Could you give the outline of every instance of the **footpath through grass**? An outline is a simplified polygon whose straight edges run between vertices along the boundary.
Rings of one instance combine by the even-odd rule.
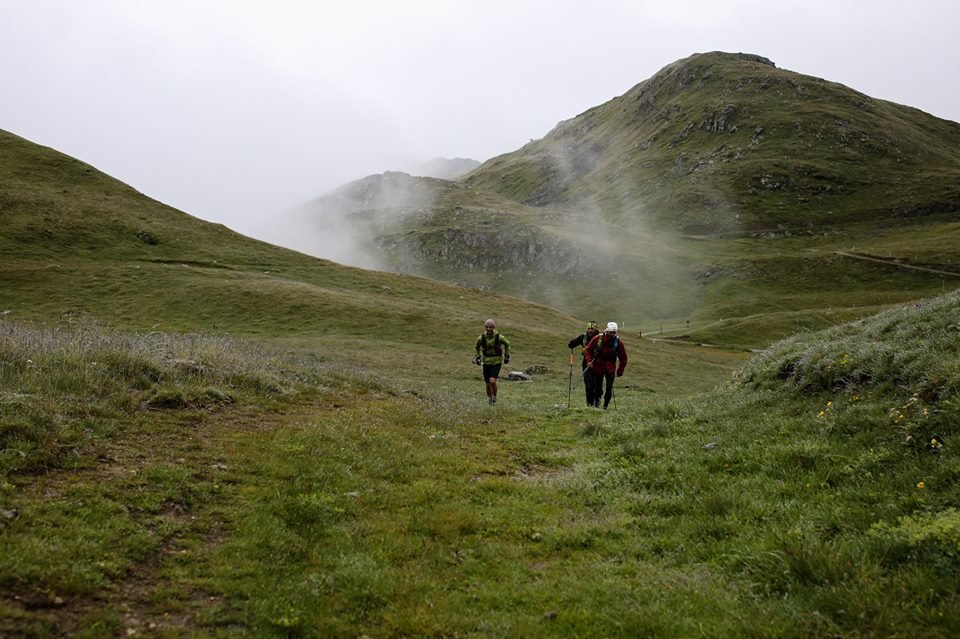
[[[7,487],[7,497],[15,493],[19,516],[4,529],[4,554],[21,558],[4,568],[6,631],[28,636],[110,636],[140,633],[155,636],[628,636],[644,629],[681,636],[693,632],[704,617],[719,619],[736,601],[722,576],[649,557],[640,560],[635,515],[624,511],[593,475],[602,457],[595,441],[607,416],[581,409],[545,414],[503,406],[492,410],[474,397],[448,398],[442,401],[382,397],[347,401],[319,397],[293,410],[258,416],[229,411],[215,416],[193,413],[154,423],[152,433],[133,433],[137,444],[112,446],[96,467],[56,473]]]
[[[787,341],[754,358],[733,380],[711,394],[668,397],[623,381],[616,407],[606,412],[564,405],[568,375],[550,371],[529,383],[502,381],[499,407],[487,407],[479,380],[463,378],[429,392],[320,366],[291,376],[287,366],[257,366],[258,377],[221,375],[233,361],[207,357],[204,372],[159,358],[153,381],[127,391],[139,399],[175,398],[118,414],[112,431],[74,436],[68,448],[20,469],[7,468],[0,495],[4,516],[0,528],[0,633],[17,636],[392,637],[690,637],[952,637],[960,633],[960,570],[959,461],[952,444],[960,430],[957,295],[860,323]],[[5,440],[6,455],[43,423],[34,419]],[[37,398],[6,392],[5,401],[28,405]],[[108,418],[123,401],[99,407]],[[55,415],[71,417],[65,403]]]

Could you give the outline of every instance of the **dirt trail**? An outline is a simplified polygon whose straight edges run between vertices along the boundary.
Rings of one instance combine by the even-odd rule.
[[[832,251],[835,255],[879,263],[906,269],[928,272],[943,275],[954,277],[960,277],[960,273],[909,264],[893,258],[883,258],[866,254],[852,253],[844,251]]]

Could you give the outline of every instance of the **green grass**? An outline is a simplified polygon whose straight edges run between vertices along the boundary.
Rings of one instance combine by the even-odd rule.
[[[443,386],[404,392],[418,383],[416,374],[383,376],[388,359],[346,378],[305,358],[284,362],[278,384],[293,385],[279,398],[256,385],[234,388],[235,402],[141,408],[97,447],[72,447],[72,454],[8,473],[0,491],[0,507],[17,514],[0,531],[6,562],[0,573],[6,631],[36,637],[62,632],[98,637],[135,631],[163,636],[689,636],[709,627],[711,637],[950,636],[958,631],[957,488],[960,463],[951,445],[960,428],[958,294],[821,332],[799,335],[754,357],[735,377],[701,371],[702,380],[729,380],[707,395],[656,387],[654,371],[670,371],[686,353],[730,370],[721,354],[689,346],[632,342],[636,356],[620,382],[616,406],[605,412],[565,404],[568,375],[557,367],[527,383],[501,381],[500,406],[490,409],[473,374],[451,375]],[[21,327],[8,327],[26,349],[66,351],[64,369],[82,369],[84,348],[130,351],[141,341],[88,329],[59,337],[75,347],[53,349]],[[195,349],[211,348],[208,369],[215,380],[238,361],[269,375],[262,354],[222,340],[193,337]],[[136,369],[158,370],[173,383],[175,375],[147,353]],[[23,395],[50,395],[81,386],[61,382]],[[185,348],[192,338],[166,336],[164,351]]]
[[[569,488],[533,495],[524,486],[541,486],[593,454],[578,434],[592,418],[582,409],[565,410],[568,371],[553,365],[533,383],[502,383],[500,410],[490,412],[468,357],[458,366],[439,358],[446,381],[437,388],[436,371],[413,369],[401,376],[384,374],[396,365],[385,355],[351,366],[310,357],[295,340],[284,340],[280,353],[237,338],[155,333],[127,336],[78,321],[54,327],[3,324],[3,478],[0,507],[16,516],[4,521],[0,543],[9,561],[0,574],[7,631],[35,637],[62,631],[95,637],[155,625],[168,634],[284,634],[297,627],[309,636],[344,636],[363,626],[413,634],[452,624],[480,633],[518,623],[509,607],[490,620],[459,620],[455,609],[475,601],[473,594],[448,592],[446,582],[465,560],[473,565],[471,580],[488,606],[501,606],[500,579],[524,581],[529,570],[512,564],[545,535],[558,535],[557,550],[589,542],[592,526],[581,532],[563,530]],[[623,383],[621,402],[641,401],[658,392],[684,392],[668,380],[642,379],[650,363],[688,354],[687,384],[707,388],[740,357],[733,354],[658,344],[646,349],[638,342],[633,365],[644,385]],[[422,596],[450,612],[432,621]],[[520,626],[533,628],[552,611],[544,609]],[[134,616],[123,617],[116,603],[135,606]],[[378,618],[389,599],[389,619]]]

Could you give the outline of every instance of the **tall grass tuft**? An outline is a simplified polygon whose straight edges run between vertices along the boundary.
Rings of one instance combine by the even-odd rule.
[[[753,359],[739,374],[739,385],[751,388],[798,392],[809,395],[842,391],[852,396],[867,392],[900,397],[918,396],[930,401],[960,393],[960,363],[957,358],[960,348],[960,291],[889,311],[875,316],[819,332],[813,340],[809,334],[800,334],[777,343]]]

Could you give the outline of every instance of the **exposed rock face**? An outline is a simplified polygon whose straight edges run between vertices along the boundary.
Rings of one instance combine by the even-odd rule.
[[[136,233],[137,237],[143,242],[149,245],[155,245],[159,244],[159,240],[152,234],[145,230],[141,230]]]
[[[482,224],[477,226],[449,227],[444,230],[422,233],[387,234],[378,238],[378,246],[391,257],[391,265],[405,272],[424,273],[423,264],[434,264],[442,268],[447,267],[459,270],[497,272],[509,270],[526,270],[545,271],[563,275],[582,273],[592,261],[577,247],[556,236],[552,236],[530,226],[516,226],[507,230],[494,224]]]
[[[361,211],[423,207],[431,205],[435,197],[435,189],[429,180],[413,177],[403,172],[388,172],[381,174],[371,175],[346,185],[311,203],[307,204],[304,208],[318,214],[327,214],[331,213],[341,216]]]
[[[367,249],[381,257],[381,267],[400,272],[450,279],[453,273],[488,273],[496,275],[539,273],[549,273],[556,276],[582,275],[609,261],[591,255],[586,247],[577,241],[576,235],[550,231],[539,222],[549,222],[549,214],[534,221],[508,210],[478,206],[459,206],[454,203],[464,197],[473,204],[472,193],[459,183],[390,172],[363,178],[313,202],[306,209],[314,219],[336,219],[350,226],[357,236],[366,237]],[[584,150],[582,161],[588,165],[601,150]],[[548,183],[544,187],[545,193],[554,186]],[[559,218],[552,221],[563,224]]]

